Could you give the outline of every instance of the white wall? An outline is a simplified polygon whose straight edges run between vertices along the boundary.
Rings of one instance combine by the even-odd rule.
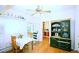
[[[11,43],[10,38],[7,34],[6,36],[5,27],[5,25],[8,23],[5,24],[4,20],[7,20],[7,18],[0,17],[0,25],[1,26],[3,27],[3,30],[1,27],[0,27],[1,30],[2,29],[2,31],[2,37],[4,38],[0,39],[0,52],[4,50],[6,48],[7,48],[11,47]]]
[[[78,50],[79,52],[79,6],[74,7],[76,8],[75,11],[75,21],[76,19],[75,24],[75,50]]]

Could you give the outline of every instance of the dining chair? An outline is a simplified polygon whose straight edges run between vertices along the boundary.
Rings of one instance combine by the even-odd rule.
[[[16,36],[11,36],[12,46],[12,50],[15,54],[16,53],[20,51],[20,46],[17,45],[16,40]]]

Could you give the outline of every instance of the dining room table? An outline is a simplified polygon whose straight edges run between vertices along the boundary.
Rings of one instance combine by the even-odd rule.
[[[29,42],[36,40],[35,39],[28,37],[24,37],[22,38],[16,38],[16,42],[19,47],[20,45],[20,49],[23,49],[24,45],[28,43]],[[32,46],[34,45],[32,44],[31,44]]]

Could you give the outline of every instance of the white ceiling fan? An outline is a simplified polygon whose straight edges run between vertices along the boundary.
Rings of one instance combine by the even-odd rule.
[[[37,6],[37,8],[33,11],[32,9],[33,13],[31,16],[35,15],[36,14],[40,14],[47,13],[51,13],[51,10],[44,10],[41,8],[39,7],[41,6]]]

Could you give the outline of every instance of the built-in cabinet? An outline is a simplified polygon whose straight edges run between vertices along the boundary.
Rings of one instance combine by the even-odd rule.
[[[66,50],[70,51],[71,49],[71,44],[70,31],[70,20],[60,20],[62,21],[57,21],[51,22],[51,31],[50,44],[51,47],[54,47]]]

